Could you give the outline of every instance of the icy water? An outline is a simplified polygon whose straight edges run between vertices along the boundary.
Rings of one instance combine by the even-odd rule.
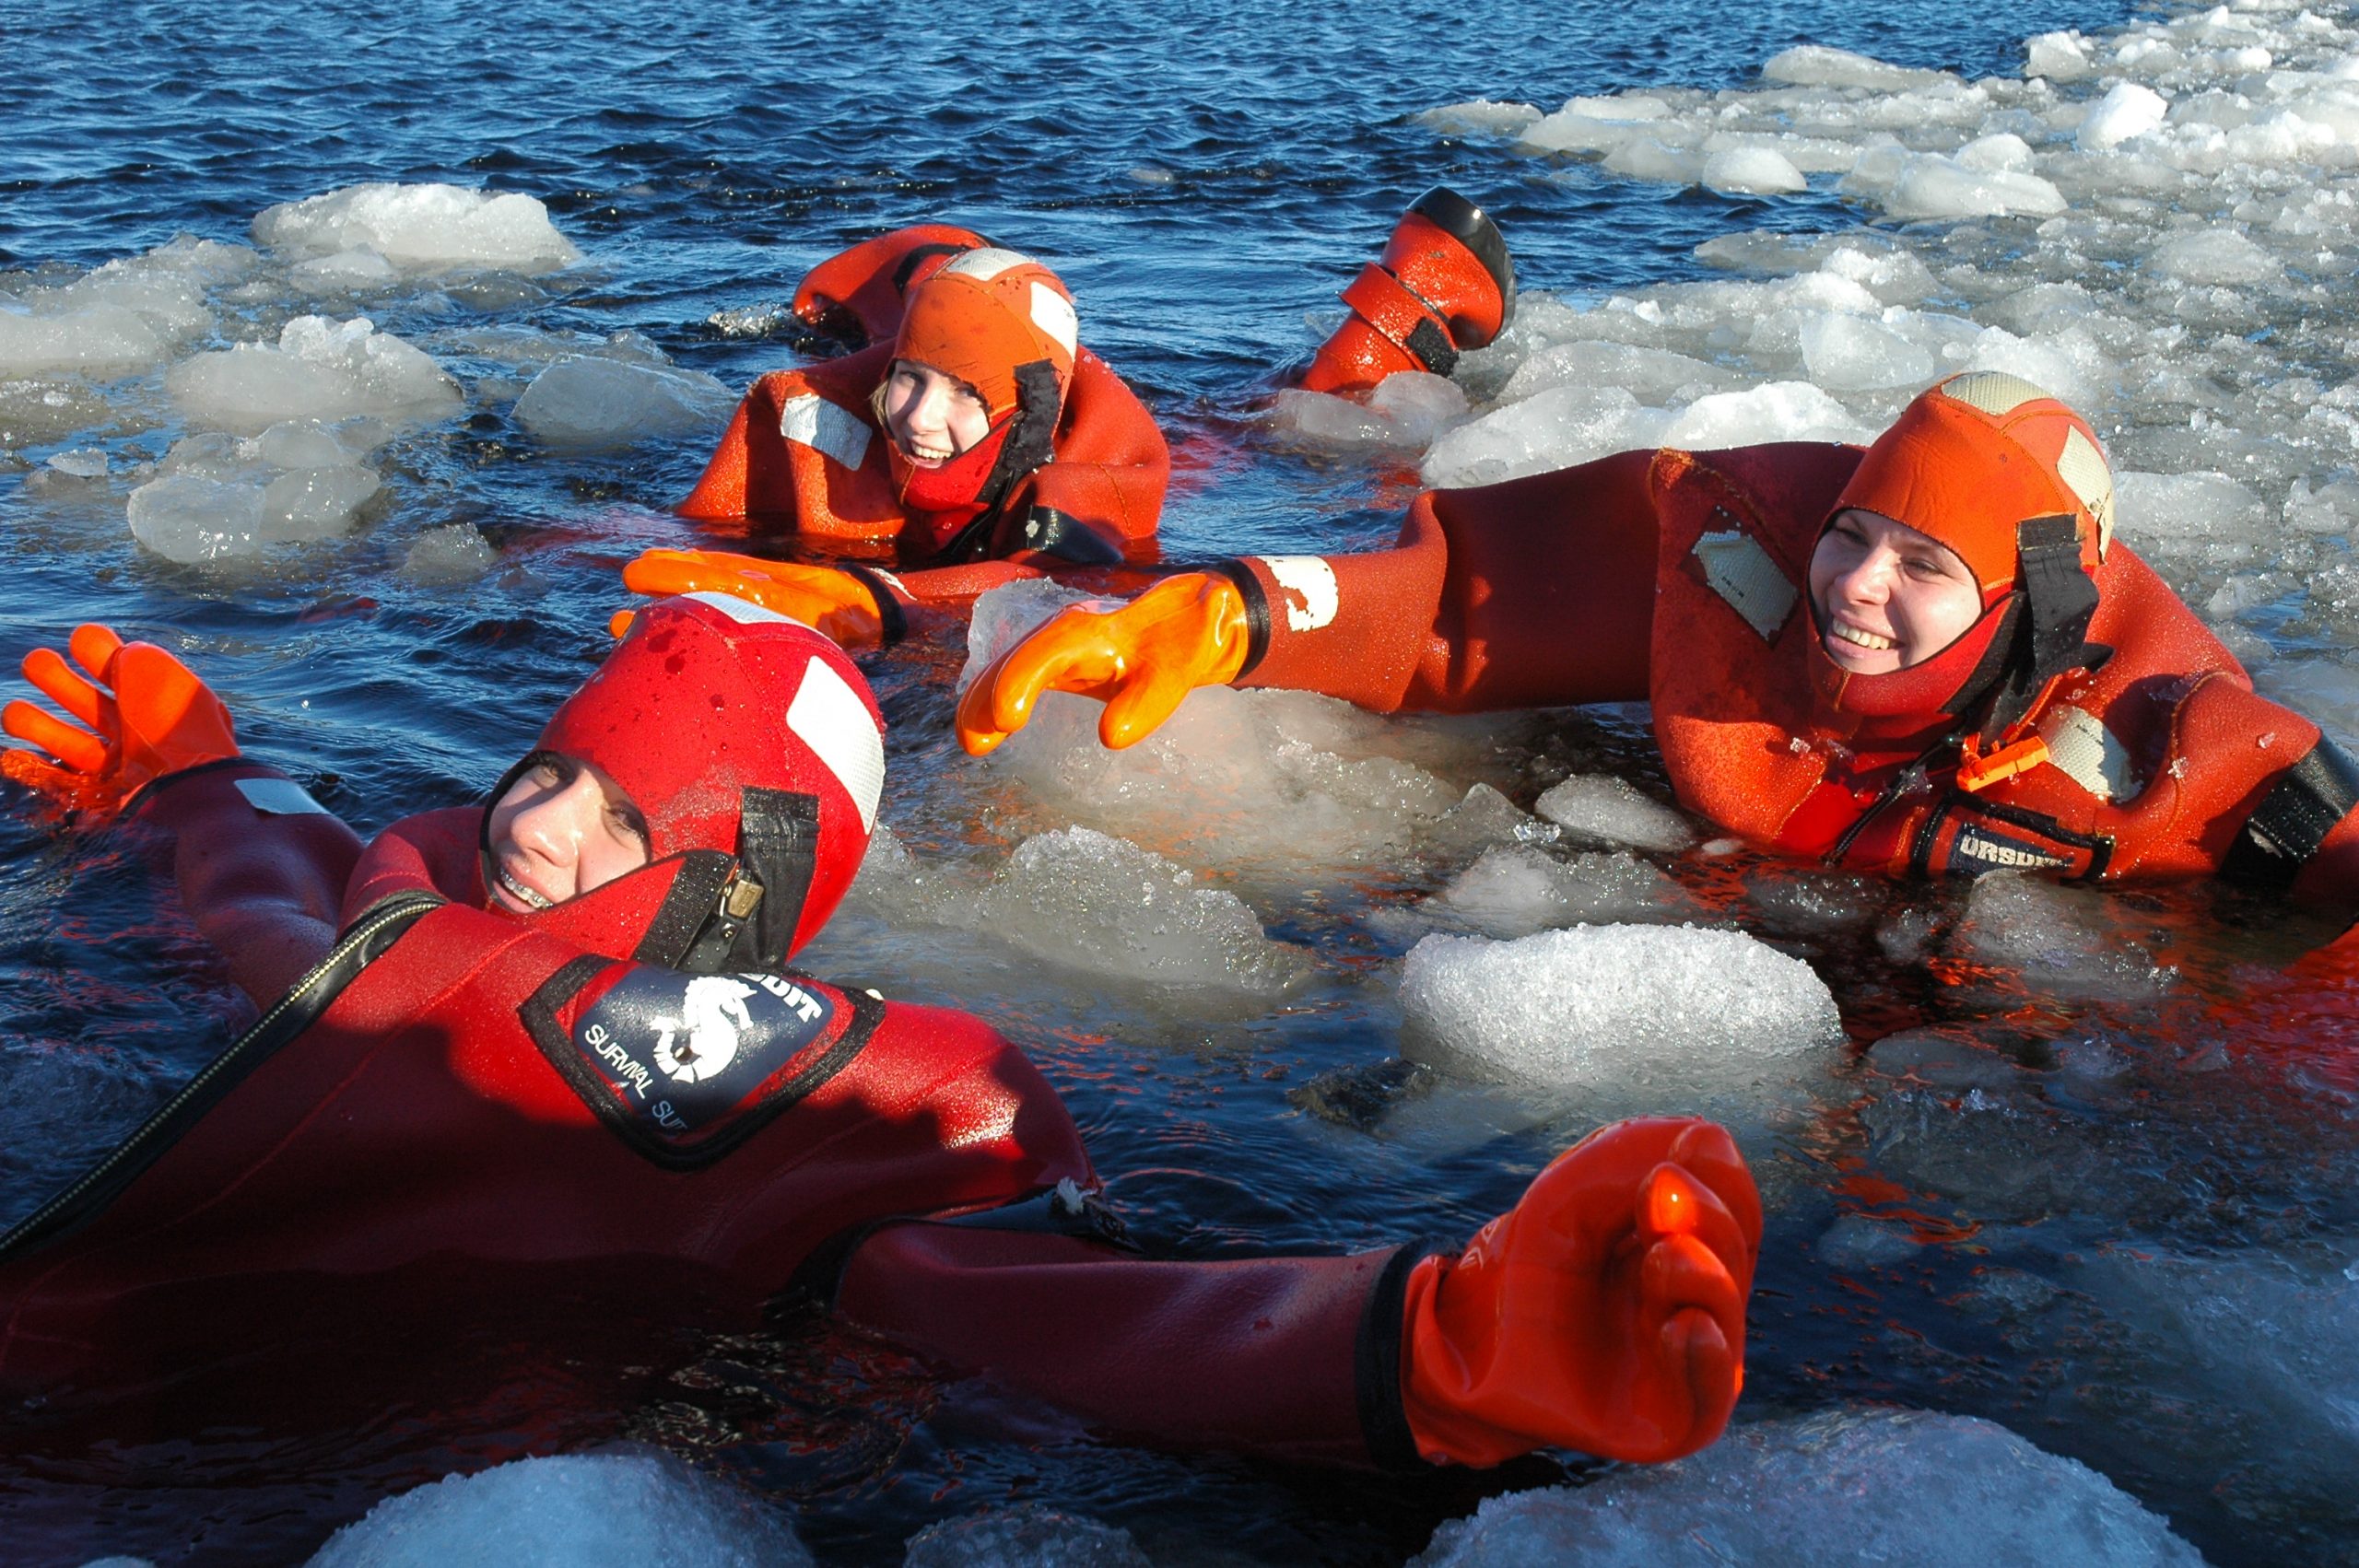
[[[2089,411],[2124,474],[2122,528],[2283,699],[2353,734],[2359,426],[2359,17],[2348,4],[2145,7],[2071,3],[1550,6],[1012,7],[945,33],[933,9],[574,7],[0,7],[12,73],[0,96],[0,655],[97,617],[178,647],[229,696],[244,740],[363,828],[482,790],[598,655],[622,559],[699,536],[669,516],[745,381],[813,349],[780,312],[799,274],[836,247],[899,223],[943,216],[1049,258],[1077,292],[1086,338],[1138,387],[1174,439],[1170,556],[1375,544],[1421,481],[1471,484],[1637,444],[1868,435],[1935,374],[1986,364],[2041,380]],[[1738,1130],[1771,1204],[1739,1434],[1662,1478],[1529,1462],[1493,1477],[1373,1481],[1097,1445],[1056,1414],[799,1323],[748,1340],[650,1339],[616,1366],[461,1306],[439,1366],[377,1366],[368,1328],[250,1370],[254,1397],[159,1430],[60,1431],[17,1411],[0,1464],[0,1559],[298,1562],[384,1496],[506,1461],[630,1442],[664,1450],[777,1511],[824,1562],[899,1562],[912,1537],[1020,1504],[1103,1524],[1157,1562],[1403,1562],[1485,1497],[1490,1561],[1561,1561],[1609,1498],[1637,1555],[2095,1562],[2359,1562],[2359,1026],[2344,965],[2295,962],[2333,928],[2268,902],[2194,891],[2100,895],[2007,879],[1925,890],[1814,874],[1731,852],[1672,813],[1638,711],[1384,722],[1311,697],[1203,693],[1156,742],[1110,759],[1068,710],[980,765],[946,738],[956,635],[866,660],[895,725],[881,843],[848,912],[808,957],[822,974],[979,1011],[1031,1048],[1069,1097],[1133,1227],[1183,1256],[1354,1248],[1473,1227],[1588,1126],[1629,1110],[1706,1110]],[[0,804],[0,1216],[21,1215],[186,1077],[240,1021],[135,855]],[[1516,329],[1448,386],[1403,382],[1374,409],[1273,393],[1405,201],[1440,181],[1480,199],[1505,227],[1529,294]],[[328,1432],[272,1414],[315,1380],[350,1381],[364,1416]],[[371,227],[272,209],[372,182],[402,186]],[[460,1540],[530,1515],[496,1498],[455,1510]],[[694,1515],[698,1486],[650,1460],[633,1481]],[[545,1470],[579,1515],[619,1483]],[[492,209],[436,184],[531,197]],[[1438,1563],[1485,1549],[1446,1530]]]

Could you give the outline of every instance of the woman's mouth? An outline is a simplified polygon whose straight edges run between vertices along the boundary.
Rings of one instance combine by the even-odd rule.
[[[1889,651],[1896,648],[1896,640],[1837,620],[1830,626],[1828,635],[1831,638],[1866,651],[1876,652]]]
[[[494,892],[505,897],[509,902],[528,911],[546,910],[554,907],[554,901],[522,882],[508,871],[504,865],[494,865]]]
[[[939,466],[957,455],[955,449],[911,438],[902,441],[904,453],[912,462],[921,466],[931,467]]]

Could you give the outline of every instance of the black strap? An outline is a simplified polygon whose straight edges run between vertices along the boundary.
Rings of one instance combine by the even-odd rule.
[[[1248,646],[1246,656],[1232,683],[1243,680],[1260,665],[1268,650],[1272,631],[1272,619],[1267,597],[1260,580],[1245,561],[1231,557],[1210,564],[1203,570],[1224,577],[1238,588],[1246,610]]]
[[[1121,551],[1096,529],[1050,506],[1034,505],[1023,520],[1020,540],[1016,547],[1081,565],[1118,565],[1123,558]]]
[[[2330,830],[2359,804],[2359,763],[2332,741],[2322,737],[2311,750],[2281,775],[2247,820],[2223,863],[2223,874],[2246,884],[2281,890],[2289,885],[2316,854]]]
[[[907,617],[898,599],[881,573],[858,563],[838,560],[835,568],[854,579],[869,591],[875,602],[880,620],[880,638],[882,646],[894,646],[906,638],[909,630]]]
[[[632,962],[681,968],[720,906],[721,895],[737,871],[735,857],[714,850],[692,848],[675,858],[682,861],[658,910],[631,955]]]
[[[937,256],[964,254],[973,248],[963,244],[935,241],[920,244],[905,253],[895,267],[891,281],[896,292],[906,297],[911,275],[927,259]]]
[[[1431,319],[1421,317],[1409,333],[1403,347],[1431,373],[1447,378],[1452,373],[1460,355],[1447,334]]]
[[[363,970],[391,949],[420,919],[446,902],[437,894],[415,891],[393,895],[362,912],[328,955],[292,986],[251,1028],[199,1071],[179,1093],[84,1176],[0,1236],[0,1260],[7,1260],[70,1234],[98,1216],[259,1066],[304,1034]]]

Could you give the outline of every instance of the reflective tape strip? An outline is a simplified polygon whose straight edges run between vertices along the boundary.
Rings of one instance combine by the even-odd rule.
[[[2098,525],[2098,553],[2101,560],[2109,546],[2114,522],[2114,480],[2104,455],[2077,427],[2069,431],[2056,465],[2059,475],[2085,504]]]
[[[1790,614],[1800,594],[1795,587],[1755,539],[1740,530],[1702,533],[1692,552],[1703,566],[1708,584],[1735,610],[1765,640],[1774,638]]]
[[[865,828],[873,831],[885,773],[885,755],[876,723],[858,696],[835,670],[816,656],[810,661],[787,713],[788,727],[829,768],[852,800]]]
[[[770,623],[803,624],[791,617],[737,596],[715,591],[698,591],[681,597],[705,604],[741,625]]]
[[[1340,600],[1339,585],[1332,567],[1320,556],[1256,556],[1284,592],[1287,629],[1294,632],[1314,631],[1329,626],[1335,618]]]
[[[1961,374],[1942,384],[1939,390],[1944,394],[1995,417],[2002,416],[2025,403],[2048,398],[2049,394],[2037,386],[2010,373],[1985,370]]]
[[[1032,258],[1022,253],[998,247],[986,247],[965,252],[942,268],[940,275],[969,276],[986,282],[1015,266],[1030,263]]]
[[[847,469],[858,469],[865,457],[872,433],[870,427],[856,415],[818,395],[808,393],[789,399],[780,408],[780,432],[787,439],[813,449]]]
[[[2065,704],[2043,716],[2036,728],[2048,751],[2049,761],[2098,800],[2126,802],[2143,790],[2127,749],[2093,714]]]
[[[319,803],[299,785],[289,779],[264,778],[245,778],[235,780],[237,789],[257,812],[265,815],[331,814]]]
[[[1036,280],[1031,286],[1031,313],[1034,323],[1040,331],[1061,345],[1070,357],[1077,350],[1077,319],[1074,306],[1063,295],[1045,282]]]

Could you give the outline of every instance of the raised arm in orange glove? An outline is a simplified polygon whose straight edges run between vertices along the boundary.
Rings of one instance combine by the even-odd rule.
[[[1041,694],[1051,689],[1076,692],[1107,704],[1098,727],[1103,743],[1118,750],[1142,740],[1167,720],[1191,689],[1233,681],[1244,664],[1249,646],[1246,605],[1237,587],[1223,576],[1191,572],[1167,579],[1127,604],[1109,612],[1068,605],[980,672],[963,697],[956,719],[960,743],[970,755],[984,755],[1027,722]]]
[[[1661,1462],[1698,1450],[1720,1434],[1742,1385],[1744,1312],[1763,1223],[1756,1189],[1731,1138],[1715,1124],[1696,1119],[1646,1118],[1609,1125],[1561,1155],[1540,1175],[1513,1210],[1486,1225],[1460,1258],[1426,1258],[1410,1274],[1404,1299],[1402,1396],[1417,1450],[1429,1460],[1485,1467],[1541,1446],[1561,1446],[1629,1462]]]
[[[624,584],[631,590],[652,597],[714,591],[745,599],[814,627],[844,648],[856,648],[896,639],[903,625],[902,611],[888,589],[866,576],[836,568],[770,560],[724,551],[649,549],[624,568]],[[616,616],[616,633],[628,625],[629,612]]]
[[[76,727],[26,700],[11,700],[0,713],[0,729],[57,760],[18,748],[0,753],[0,774],[80,808],[112,813],[154,778],[240,754],[229,711],[205,684],[170,653],[149,643],[126,644],[108,626],[87,623],[75,630],[67,643],[73,664],[53,648],[37,648],[22,661],[25,678],[87,728]]]

